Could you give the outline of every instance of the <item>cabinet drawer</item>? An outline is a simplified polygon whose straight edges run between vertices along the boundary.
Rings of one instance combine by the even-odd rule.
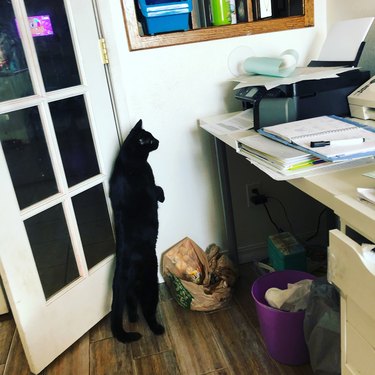
[[[375,364],[375,351],[373,347],[369,345],[367,341],[362,337],[350,323],[347,323],[346,328],[346,333],[347,337],[346,344],[346,357],[344,366],[351,374],[372,375],[374,374]]]
[[[348,296],[346,300],[346,323],[354,329],[360,335],[367,341],[368,345],[375,349],[375,317],[370,315],[364,310],[359,306]],[[348,341],[349,339],[349,332],[348,334]],[[373,368],[375,369],[375,364]],[[375,360],[375,352],[374,355]]]
[[[330,233],[330,241],[328,255],[328,278],[332,282],[340,289],[341,301],[341,351],[342,375],[373,375],[375,366],[375,303],[373,297],[375,293],[375,255],[369,254],[365,257],[362,252],[361,246],[341,232],[333,229]]]
[[[370,316],[375,317],[375,253],[373,258],[364,257],[362,253],[361,246],[338,230],[331,230],[329,237],[328,276],[330,281],[336,285],[340,290],[343,296],[349,296],[351,300]]]

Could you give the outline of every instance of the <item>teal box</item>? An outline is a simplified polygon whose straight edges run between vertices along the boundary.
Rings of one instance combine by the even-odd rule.
[[[163,33],[177,31],[184,31],[189,30],[190,26],[189,24],[190,18],[190,14],[192,10],[192,0],[138,0],[139,7],[143,18],[143,24],[145,33],[148,34],[153,35],[157,33]]]
[[[306,257],[306,253],[304,247],[297,241],[293,235],[288,232],[283,232],[273,235],[269,236],[268,241],[268,254],[270,262],[272,266],[276,270],[283,270],[288,269],[306,271],[307,265]]]

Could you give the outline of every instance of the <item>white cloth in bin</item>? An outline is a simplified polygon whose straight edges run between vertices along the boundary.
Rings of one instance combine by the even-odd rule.
[[[306,309],[309,294],[311,286],[312,280],[306,279],[292,284],[288,283],[288,289],[281,289],[274,287],[267,290],[265,294],[265,298],[270,306],[282,310],[287,311],[294,312]]]

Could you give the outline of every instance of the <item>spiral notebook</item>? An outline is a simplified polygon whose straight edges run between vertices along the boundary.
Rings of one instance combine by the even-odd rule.
[[[324,160],[335,162],[336,161],[350,160],[375,155],[375,127],[364,125],[351,120],[346,119],[336,116],[322,116],[313,118],[286,123],[262,128],[258,130],[259,134],[314,155]],[[364,142],[354,145],[330,145],[316,148],[310,146],[310,142],[332,141],[358,138],[363,138]]]

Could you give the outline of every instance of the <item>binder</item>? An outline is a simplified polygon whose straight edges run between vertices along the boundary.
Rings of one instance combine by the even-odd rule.
[[[332,162],[352,160],[354,159],[373,156],[375,155],[375,128],[370,126],[364,125],[351,120],[342,118],[337,116],[321,116],[313,118],[260,128],[257,133],[289,146],[311,154],[321,159]],[[321,147],[312,147],[311,142],[331,141],[355,139],[353,138],[363,138],[364,142],[354,145],[332,145]]]

